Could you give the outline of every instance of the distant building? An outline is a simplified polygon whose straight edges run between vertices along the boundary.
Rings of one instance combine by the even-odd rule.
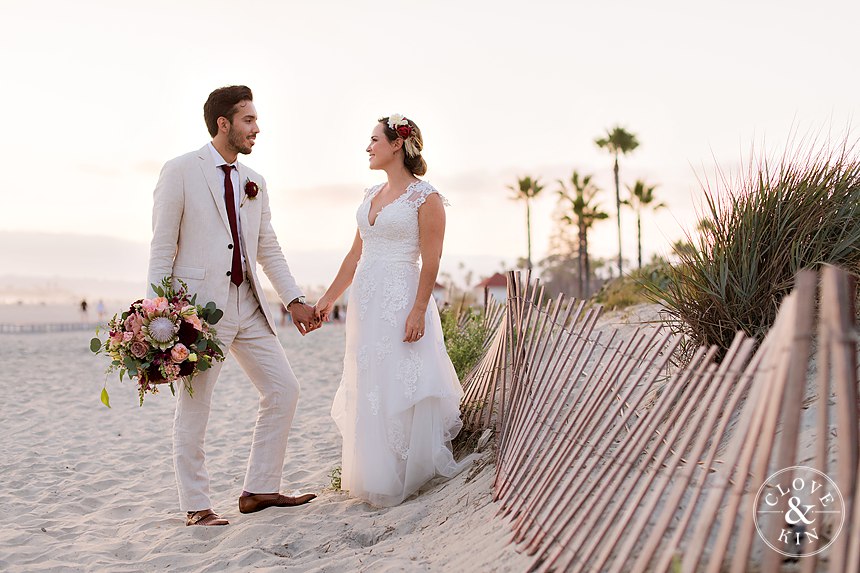
[[[484,292],[486,287],[489,296],[493,298],[498,302],[505,303],[507,296],[507,279],[506,275],[499,273],[495,273],[494,275],[481,281],[475,288],[477,300],[479,304],[484,304]]]
[[[447,295],[445,287],[437,282],[436,282],[433,289],[432,294],[437,306],[441,309],[443,305],[447,302]]]

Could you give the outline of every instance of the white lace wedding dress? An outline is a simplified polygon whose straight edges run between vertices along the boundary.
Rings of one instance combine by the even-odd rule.
[[[438,310],[432,296],[425,315],[425,334],[417,343],[403,343],[406,318],[414,303],[419,277],[418,209],[429,195],[437,192],[428,182],[418,181],[409,186],[401,196],[380,211],[373,225],[369,221],[370,202],[383,185],[369,189],[357,212],[358,228],[364,245],[350,291],[346,319],[346,344],[343,376],[332,407],[332,415],[343,437],[341,486],[352,495],[376,506],[390,506],[399,504],[436,476],[453,477],[468,465],[472,459],[454,462],[449,442],[461,429],[459,406],[462,390],[444,343]]]

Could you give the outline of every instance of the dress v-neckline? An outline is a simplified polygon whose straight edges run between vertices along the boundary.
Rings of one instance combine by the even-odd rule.
[[[368,203],[368,209],[367,222],[370,227],[375,227],[375,225],[378,221],[379,217],[386,208],[395,203],[408,194],[410,190],[414,185],[418,184],[421,180],[416,180],[411,183],[405,188],[404,192],[388,203],[386,204],[377,212],[373,222],[370,221],[370,217],[373,205],[372,204],[373,199],[380,193],[385,184],[382,185],[379,190],[370,196]]]

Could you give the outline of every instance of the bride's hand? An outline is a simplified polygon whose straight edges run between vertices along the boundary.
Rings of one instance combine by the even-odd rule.
[[[425,312],[414,308],[409,313],[406,321],[404,342],[416,342],[424,336],[425,328]]]
[[[323,296],[317,302],[314,306],[314,315],[322,321],[327,322],[330,314],[334,305],[334,301],[330,300]]]

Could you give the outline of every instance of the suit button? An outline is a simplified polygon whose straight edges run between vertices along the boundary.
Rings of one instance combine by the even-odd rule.
[[[231,271],[227,271],[226,274],[226,276],[231,276]]]
[[[228,247],[228,249],[233,249],[233,244],[229,244]]]

